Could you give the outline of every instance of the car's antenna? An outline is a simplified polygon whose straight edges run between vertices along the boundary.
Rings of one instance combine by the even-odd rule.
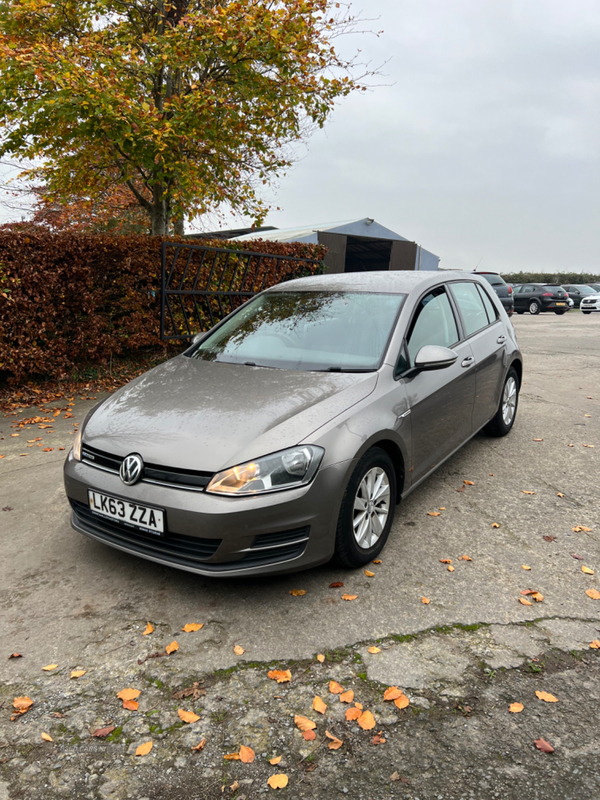
[[[474,271],[476,272],[480,264],[483,259],[483,256],[482,256],[476,266]]]

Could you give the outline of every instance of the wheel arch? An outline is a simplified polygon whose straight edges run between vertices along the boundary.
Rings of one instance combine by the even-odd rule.
[[[383,450],[390,458],[394,467],[396,478],[396,503],[398,504],[401,498],[405,480],[405,464],[402,452],[398,444],[391,439],[383,438],[378,440],[370,442],[368,447],[365,452],[375,447]]]
[[[514,368],[518,378],[519,384],[519,391],[522,385],[523,367],[523,363],[518,357],[511,362],[510,367]]]

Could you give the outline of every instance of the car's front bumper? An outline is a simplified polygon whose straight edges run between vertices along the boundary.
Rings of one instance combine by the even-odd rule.
[[[499,297],[500,300],[505,310],[510,317],[514,311],[514,299],[512,295],[508,297]]]
[[[199,574],[217,576],[271,574],[293,572],[326,562],[333,556],[337,521],[343,493],[354,462],[343,462],[320,469],[310,486],[251,497],[227,497],[142,483],[129,487],[122,483],[118,475],[100,470],[84,462],[77,462],[70,453],[64,466],[65,489],[72,508],[72,526],[81,533],[118,549],[156,562]],[[163,537],[138,531],[94,514],[88,505],[88,488],[128,500],[165,509],[166,531]]]
[[[580,308],[583,311],[589,311],[600,312],[600,300],[588,301],[583,300],[581,303]]]

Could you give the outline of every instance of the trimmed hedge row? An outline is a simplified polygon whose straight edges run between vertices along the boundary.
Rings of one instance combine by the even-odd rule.
[[[516,273],[502,274],[502,278],[508,283],[522,284],[525,283],[543,283],[551,285],[572,284],[585,284],[589,282],[597,283],[600,282],[600,275],[595,275],[591,273],[572,273],[568,272],[558,273],[533,273],[520,272]]]
[[[65,377],[76,364],[103,363],[111,356],[159,345],[161,241],[191,241],[180,239],[145,236],[115,236],[102,234],[58,233],[0,230],[0,372],[13,381],[21,381],[33,375]],[[197,244],[234,250],[246,249],[269,254],[322,260],[327,249],[319,245],[254,241],[250,243],[218,240],[203,240]],[[320,266],[303,264],[286,269],[286,279],[318,271]]]

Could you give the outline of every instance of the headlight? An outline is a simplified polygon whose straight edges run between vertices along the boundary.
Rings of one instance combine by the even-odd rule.
[[[320,464],[325,451],[320,447],[309,445],[302,445],[229,468],[218,473],[212,478],[206,490],[207,492],[240,495],[249,495],[286,489],[307,484],[312,480]]]
[[[81,425],[75,436],[73,443],[73,456],[77,461],[81,461],[82,431],[82,427]]]

